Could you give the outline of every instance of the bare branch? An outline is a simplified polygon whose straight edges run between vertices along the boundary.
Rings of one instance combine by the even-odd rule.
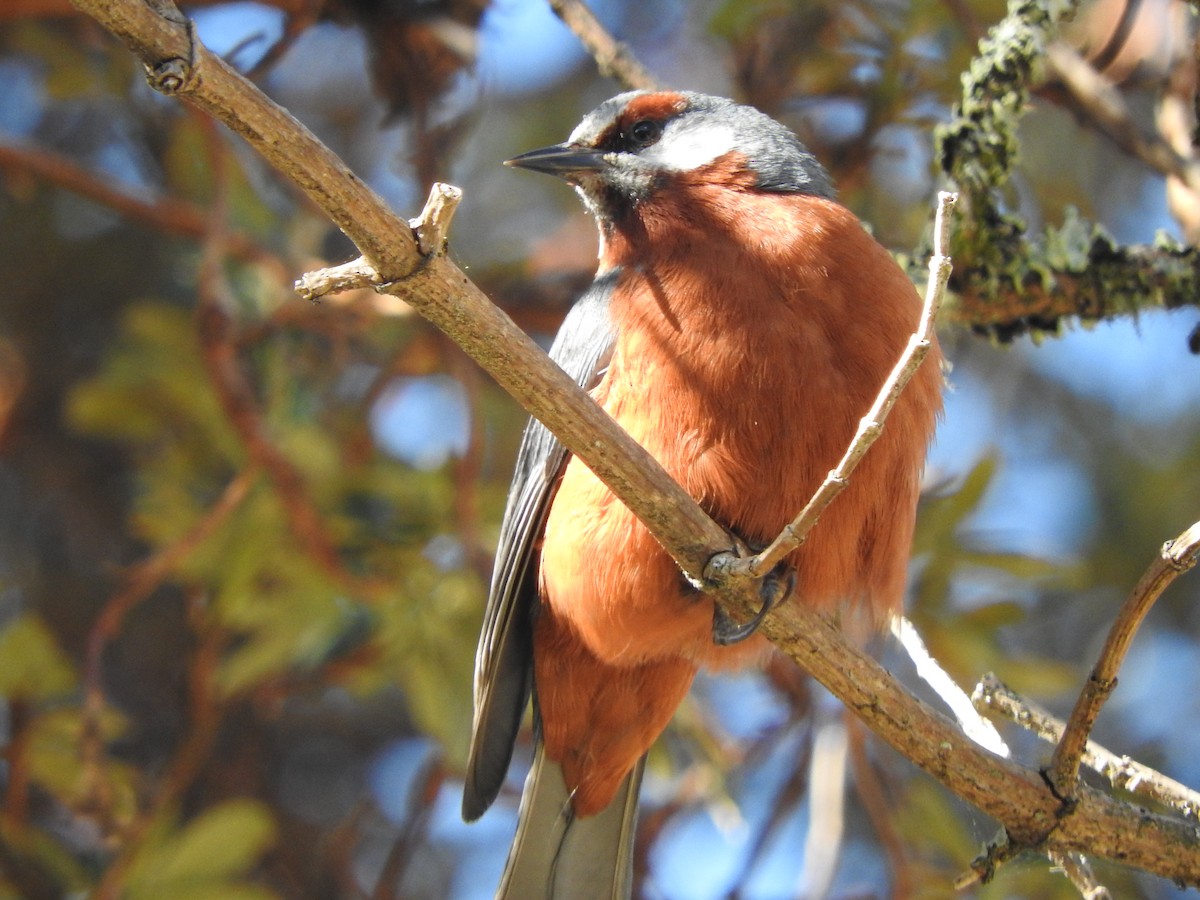
[[[422,257],[413,230],[301,124],[199,43],[186,25],[133,0],[76,0],[76,5],[121,38],[153,73],[151,82],[161,87],[164,72],[184,99],[228,125],[304,191],[354,241],[389,293],[400,298],[452,338],[528,411],[546,424],[647,526],[691,578],[702,580],[705,564],[713,554],[735,546],[734,540],[683,491],[651,456],[614,423],[611,418],[445,256]]]
[[[1079,785],[1074,805],[1069,809],[1049,790],[1040,772],[993,754],[969,740],[953,722],[909,693],[877,662],[847,642],[833,622],[801,604],[783,604],[764,620],[761,630],[844,703],[877,735],[960,797],[999,821],[1010,845],[1001,855],[1029,849],[1073,851],[1119,860],[1191,884],[1200,883],[1200,827],[1179,818],[1153,814],[1085,785]],[[746,617],[754,611],[753,601],[738,598],[732,612]]]
[[[160,230],[194,239],[201,239],[207,231],[207,217],[205,211],[191,203],[168,196],[148,198],[120,190],[65,156],[42,147],[32,148],[10,143],[0,143],[0,169],[30,175],[107,207],[132,221]],[[282,267],[278,258],[247,235],[231,232],[227,237],[228,252],[239,259],[270,264],[278,269]]]
[[[1192,821],[1200,821],[1200,794],[1166,775],[1127,757],[1115,754],[1092,740],[1087,740],[1081,759],[1083,764],[1104,777],[1113,787],[1174,809]],[[1034,702],[1014,692],[991,673],[982,678],[973,693],[972,699],[978,710],[995,712],[1009,719],[1048,743],[1057,744],[1065,731],[1065,723]]]
[[[627,89],[655,89],[659,86],[657,81],[641,64],[627,46],[613,38],[582,0],[548,0],[551,9],[577,37],[596,62],[600,73],[617,81]]]
[[[1116,61],[1134,29],[1142,4],[1142,0],[1126,0],[1121,9],[1120,16],[1113,31],[1103,46],[1091,58],[1089,62],[1095,69],[1103,71]]]
[[[844,716],[849,738],[848,745],[853,787],[871,825],[888,864],[887,869],[891,883],[891,896],[895,898],[909,898],[916,892],[914,866],[898,828],[894,802],[885,789],[880,772],[868,751],[869,734],[862,722],[847,711]]]
[[[968,255],[957,256],[959,270],[950,282],[955,296],[944,318],[947,323],[955,323],[1006,341],[1030,331],[1056,332],[1063,320],[1076,319],[1092,322],[1128,315],[1141,309],[1163,308],[1170,309],[1200,305],[1200,249],[1163,238],[1154,245],[1119,245],[1100,226],[1083,226],[1071,234],[1061,229],[1053,235],[1057,241],[1069,243],[1073,262],[1065,264],[1061,255],[1053,259],[1027,247],[1013,254],[1006,268],[984,269]]]
[[[1159,236],[1152,245],[1120,246],[1103,228],[1073,219],[1039,237],[1027,235],[1026,222],[1000,202],[1000,192],[1020,156],[1017,128],[1021,115],[1029,106],[1030,85],[1062,18],[1072,15],[1078,0],[1047,3],[1037,0],[1010,0],[1007,16],[990,29],[963,80],[963,92],[950,121],[935,128],[936,155],[943,171],[961,189],[970,212],[962,218],[953,243],[957,269],[950,288],[957,295],[945,318],[1005,341],[1027,332],[1056,332],[1065,318],[1095,321],[1153,307],[1172,308],[1199,303],[1200,249]]]
[[[114,826],[110,815],[113,804],[111,787],[104,774],[101,720],[105,709],[105,698],[102,678],[104,650],[118,633],[127,614],[149,596],[210,536],[221,526],[246,498],[259,473],[258,466],[251,464],[230,481],[215,504],[180,538],[125,572],[121,588],[105,604],[92,626],[87,639],[80,749],[82,760],[83,800],[80,807],[92,813],[107,831]]]
[[[958,197],[954,193],[942,192],[938,195],[934,226],[934,250],[929,262],[929,274],[924,304],[917,328],[901,356],[881,388],[870,410],[860,421],[858,429],[840,462],[829,474],[805,507],[768,547],[753,557],[739,558],[728,555],[714,557],[708,568],[714,572],[724,569],[732,573],[757,576],[770,571],[785,557],[802,544],[826,508],[848,485],[851,474],[883,431],[885,421],[903,390],[926,357],[934,336],[934,327],[952,267],[948,252],[950,223],[949,214]]]
[[[1111,628],[1105,645],[1074,708],[1054,754],[1048,774],[1058,794],[1064,798],[1073,798],[1076,787],[1080,760],[1093,725],[1100,710],[1117,683],[1117,674],[1132,640],[1145,616],[1161,594],[1180,574],[1194,567],[1200,554],[1200,522],[1196,522],[1175,539],[1164,544],[1160,554],[1151,564],[1128,597]]]
[[[327,294],[369,287],[383,293],[388,292],[388,283],[376,268],[364,256],[348,262],[307,273],[295,282],[295,289],[302,298],[314,301]],[[462,198],[461,189],[449,184],[435,183],[431,188],[425,205],[420,215],[408,223],[417,239],[417,250],[426,258],[445,253],[450,223]]]
[[[1185,159],[1164,141],[1142,131],[1134,121],[1127,104],[1118,89],[1086,59],[1064,42],[1056,41],[1046,47],[1047,74],[1059,80],[1069,93],[1074,106],[1086,116],[1086,121],[1093,125],[1125,152],[1135,157],[1162,175],[1176,177],[1193,189],[1200,187],[1200,163],[1193,159]]]
[[[1082,900],[1111,900],[1111,894],[1105,886],[1097,881],[1086,856],[1078,853],[1051,853],[1050,858],[1056,869],[1060,870],[1072,883],[1079,892]]]

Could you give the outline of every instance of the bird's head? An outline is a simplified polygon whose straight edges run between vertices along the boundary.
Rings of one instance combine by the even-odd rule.
[[[756,109],[722,98],[691,92],[634,92],[617,95],[588,114],[564,143],[531,151],[506,161],[507,165],[554,174],[573,184],[602,223],[619,222],[661,190],[685,183],[716,183],[736,189],[773,193],[804,193],[831,198],[834,192],[828,177],[817,160],[786,127]]]

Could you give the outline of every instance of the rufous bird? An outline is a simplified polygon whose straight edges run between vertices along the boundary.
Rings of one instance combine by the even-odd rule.
[[[631,92],[612,98],[587,115],[565,143],[519,155],[509,165],[557,175],[575,186],[599,226],[599,264],[594,283],[567,315],[550,355],[721,524],[749,546],[763,546],[794,518],[838,461],[918,324],[921,301],[907,275],[850,211],[838,204],[823,167],[787,128],[752,107],[692,92]],[[668,723],[700,668],[727,669],[763,660],[770,647],[760,635],[735,643],[714,624],[714,600],[693,586],[641,522],[540,423],[531,420],[525,430],[504,517],[476,663],[474,730],[463,801],[463,817],[473,821],[491,805],[503,784],[527,701],[533,696],[537,748],[521,802],[517,832],[497,896],[517,898],[616,898],[629,896],[638,792],[646,751]],[[883,627],[901,608],[923,464],[941,406],[940,353],[935,345],[897,402],[883,433],[803,545],[788,557],[793,601]]]

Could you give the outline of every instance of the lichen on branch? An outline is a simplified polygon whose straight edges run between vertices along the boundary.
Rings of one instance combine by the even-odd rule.
[[[1200,253],[1161,234],[1151,244],[1121,245],[1101,226],[1084,220],[1074,209],[1066,210],[1062,224],[1030,237],[1024,219],[1004,204],[1004,191],[1021,154],[1018,130],[1021,116],[1029,107],[1032,88],[1040,78],[1046,51],[1060,23],[1072,17],[1077,0],[1010,0],[1007,14],[979,43],[979,52],[962,78],[963,91],[950,120],[935,131],[936,157],[943,172],[963,193],[963,206],[951,247],[956,266],[945,318],[1005,341],[1026,333],[1057,334],[1066,319],[1094,321],[1155,307],[1172,308],[1199,303]],[[917,265],[910,266],[915,278],[920,276]]]

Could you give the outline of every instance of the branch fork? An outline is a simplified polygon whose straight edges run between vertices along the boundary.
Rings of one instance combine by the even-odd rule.
[[[1092,727],[1103,705],[1117,684],[1117,674],[1135,634],[1150,609],[1162,593],[1178,576],[1194,567],[1200,557],[1200,520],[1174,539],[1167,542],[1130,593],[1112,626],[1104,647],[1078,699],[1059,740],[1046,775],[1057,794],[1065,803],[1073,800],[1078,784],[1078,773]]]
[[[401,277],[388,280],[380,272],[377,267],[364,256],[341,264],[307,273],[295,282],[295,290],[303,298],[314,303],[327,294],[368,287],[380,293],[392,293],[398,284],[422,271],[431,258],[443,256],[447,253],[449,227],[462,197],[461,188],[440,182],[433,185],[421,214],[408,223],[421,258],[414,269]]]

